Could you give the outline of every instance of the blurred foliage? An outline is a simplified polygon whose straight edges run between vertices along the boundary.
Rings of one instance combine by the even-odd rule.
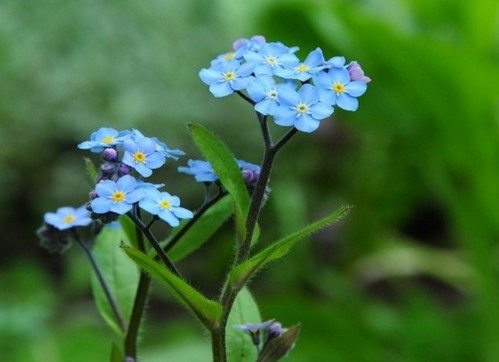
[[[298,136],[278,158],[272,179],[272,196],[263,213],[262,242],[276,239],[346,203],[355,206],[343,223],[318,234],[256,279],[252,286],[265,318],[278,318],[285,326],[301,322],[300,338],[288,361],[499,361],[498,258],[499,223],[498,60],[498,0],[459,2],[448,0],[333,0],[217,1],[207,2],[160,0],[110,2],[45,0],[5,0],[0,3],[0,161],[1,242],[0,341],[4,361],[105,361],[110,351],[110,336],[90,299],[87,266],[76,248],[63,257],[49,256],[37,247],[34,233],[44,212],[66,204],[75,206],[87,200],[83,156],[74,146],[102,124],[121,129],[134,127],[165,140],[171,148],[183,148],[191,158],[199,157],[183,126],[187,122],[205,123],[224,139],[240,158],[259,163],[261,147],[254,115],[239,98],[213,99],[196,73],[238,38],[264,33],[267,39],[301,47],[300,56],[320,45],[327,57],[341,54],[358,61],[373,80],[356,114],[339,111],[314,134]],[[209,348],[202,335],[168,297],[157,291],[152,300],[144,336],[143,361],[166,360],[164,353],[187,355],[189,349]],[[231,248],[218,240],[181,264],[195,282],[215,294]],[[184,203],[195,209],[203,190],[190,191],[196,185],[171,178],[177,165],[187,162],[185,157],[163,174],[170,191],[183,195]]]

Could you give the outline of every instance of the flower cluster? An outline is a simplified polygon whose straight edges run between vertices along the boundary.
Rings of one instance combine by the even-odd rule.
[[[255,110],[264,116],[272,116],[276,124],[283,126],[292,126],[303,132],[313,132],[319,127],[320,121],[332,115],[335,107],[354,112],[358,107],[358,97],[365,93],[370,78],[365,75],[360,65],[355,61],[346,64],[345,58],[340,56],[325,60],[322,50],[318,48],[309,53],[303,63],[295,54],[299,47],[289,47],[279,42],[267,42],[263,36],[256,36],[249,39],[240,39],[233,44],[233,51],[221,55],[212,61],[209,68],[201,70],[199,74],[202,81],[209,86],[210,92],[216,97],[223,97],[236,92],[245,95],[254,105]]]
[[[179,225],[179,219],[193,218],[192,212],[180,206],[180,198],[158,190],[165,184],[154,184],[145,182],[141,179],[151,176],[154,170],[164,165],[167,158],[177,159],[177,157],[184,154],[182,150],[170,150],[166,144],[153,137],[146,137],[139,130],[123,131],[119,132],[111,128],[101,128],[91,135],[90,140],[78,144],[79,149],[88,149],[92,152],[102,152],[104,162],[100,167],[95,188],[91,195],[90,208],[94,216],[102,221],[109,221],[132,210],[133,206],[137,205],[151,214],[167,222],[170,226],[175,227]],[[133,169],[139,174],[139,179],[132,176]]]

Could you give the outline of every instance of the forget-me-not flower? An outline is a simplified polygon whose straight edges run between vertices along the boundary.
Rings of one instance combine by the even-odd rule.
[[[188,162],[188,167],[178,167],[179,172],[188,174],[194,176],[197,182],[209,182],[209,183],[217,181],[219,177],[215,173],[211,165],[208,161],[194,160],[190,159]]]
[[[112,128],[106,127],[102,127],[96,131],[91,134],[89,141],[85,141],[77,145],[79,149],[90,149],[91,152],[97,153],[102,151],[107,148],[121,144],[129,135],[130,131],[125,130],[120,132]]]
[[[303,63],[296,62],[296,64],[291,67],[280,69],[281,68],[276,69],[275,74],[285,79],[297,79],[304,82],[311,78],[315,74],[321,71],[325,68],[323,54],[321,48],[317,48],[309,53],[309,54]]]
[[[244,54],[244,59],[248,62],[255,63],[254,71],[255,76],[266,75],[273,75],[276,69],[286,68],[290,68],[298,63],[298,59],[292,52],[298,50],[295,48],[290,48],[280,43],[268,43],[263,45],[256,51],[249,51]]]
[[[320,95],[317,88],[310,84],[304,84],[298,91],[286,89],[280,93],[280,106],[276,108],[273,116],[276,124],[283,126],[293,126],[299,130],[308,133],[316,130],[319,126],[321,120],[330,116],[334,111],[333,107],[325,104],[320,101]]]
[[[313,77],[313,83],[320,89],[321,101],[329,105],[336,105],[344,110],[355,111],[358,107],[358,101],[356,97],[358,97],[365,93],[367,86],[365,82],[359,81],[351,81],[350,74],[347,69],[341,68],[332,68],[327,72],[322,72]]]
[[[193,214],[190,210],[180,207],[180,200],[177,196],[173,196],[166,192],[161,192],[155,189],[149,189],[143,199],[139,201],[139,207],[152,214],[157,216],[169,224],[170,226],[175,227],[179,225],[179,219],[189,219],[193,217]]]
[[[279,104],[279,94],[282,88],[288,88],[295,89],[297,85],[294,81],[289,81],[277,84],[272,76],[259,76],[254,79],[254,81],[249,84],[246,90],[251,99],[255,102],[255,110],[264,115],[273,115],[273,113]]]
[[[152,169],[156,169],[162,166],[166,161],[165,155],[157,150],[157,141],[147,137],[143,137],[136,140],[129,138],[123,144],[123,148],[125,152],[122,161],[123,163],[132,167],[141,175],[148,178],[152,173]]]
[[[55,213],[51,212],[47,212],[44,216],[44,222],[60,230],[65,230],[77,226],[85,226],[89,225],[93,221],[90,217],[90,213],[85,206],[82,206],[77,208],[69,207],[62,207],[57,209]]]
[[[95,190],[96,198],[93,199],[90,204],[92,211],[98,214],[104,214],[110,212],[122,215],[126,213],[132,209],[134,203],[138,202],[144,197],[145,193],[144,189],[138,188],[135,178],[129,175],[126,175],[121,177],[115,182],[111,180],[106,180],[102,181],[96,185]]]
[[[209,85],[210,92],[216,97],[223,97],[244,89],[252,79],[252,74],[254,66],[252,63],[245,63],[241,64],[238,60],[234,59],[225,62],[221,62],[213,65],[208,69],[202,69],[199,73],[200,78],[205,84]]]

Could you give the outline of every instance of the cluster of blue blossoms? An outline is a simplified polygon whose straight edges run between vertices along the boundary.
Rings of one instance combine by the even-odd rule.
[[[90,203],[77,208],[61,207],[55,212],[49,212],[44,215],[44,223],[60,231],[68,230],[73,227],[90,225],[95,218],[105,223],[116,220],[119,216],[131,211],[135,205],[158,218],[168,223],[172,228],[180,225],[180,219],[188,219],[194,217],[192,212],[180,206],[180,198],[165,191],[159,191],[165,185],[150,183],[143,180],[152,175],[153,171],[164,165],[169,158],[176,159],[185,152],[175,149],[169,149],[166,144],[153,137],[145,137],[138,129],[119,131],[112,128],[104,127],[92,133],[89,140],[79,144],[78,148],[101,154],[104,162],[100,165],[95,188],[90,193]],[[194,176],[195,180],[207,184],[218,183],[218,178],[209,162],[200,160],[188,160],[188,167],[179,167],[177,171]],[[260,172],[260,167],[237,159],[244,179],[249,189],[255,185]],[[134,171],[140,176],[133,176]]]
[[[281,126],[292,126],[301,131],[309,133],[314,131],[319,127],[320,121],[332,115],[335,106],[348,111],[355,111],[358,107],[358,97],[365,93],[370,78],[366,76],[358,63],[354,61],[347,64],[344,57],[337,56],[325,61],[321,48],[317,48],[310,53],[302,63],[295,54],[300,48],[287,46],[279,42],[267,42],[263,36],[255,36],[250,39],[241,39],[233,43],[233,51],[220,55],[211,62],[210,68],[201,70],[199,74],[202,81],[209,86],[210,92],[216,97],[224,97],[236,92],[246,91],[247,96],[252,102],[256,111],[265,116],[272,116],[275,123]]]

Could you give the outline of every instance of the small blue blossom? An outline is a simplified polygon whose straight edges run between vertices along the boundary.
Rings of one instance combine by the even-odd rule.
[[[122,144],[125,139],[129,136],[130,132],[126,130],[119,132],[112,128],[107,127],[103,127],[92,133],[89,141],[85,141],[77,145],[79,149],[90,149],[91,152],[97,153],[103,151],[104,149]]]
[[[279,93],[284,88],[288,88],[295,89],[297,85],[294,81],[287,81],[283,83],[276,84],[274,78],[267,76],[260,76],[255,78],[255,80],[248,85],[247,92],[250,97],[255,103],[255,110],[264,115],[273,115],[273,113],[279,104]]]
[[[138,189],[136,179],[129,175],[126,175],[121,177],[115,182],[111,180],[105,180],[97,184],[94,191],[96,198],[93,199],[90,204],[92,211],[98,214],[104,214],[110,212],[122,215],[126,213],[132,209],[134,203],[136,203],[144,197],[145,193],[144,189],[139,188]]]
[[[166,192],[161,192],[155,189],[149,189],[143,199],[139,201],[139,207],[152,214],[157,216],[166,222],[172,227],[175,227],[179,225],[179,219],[189,219],[193,217],[193,214],[190,210],[180,207],[180,200],[177,196],[173,196]]]
[[[178,167],[178,171],[184,173],[194,176],[197,182],[214,182],[218,180],[218,176],[215,173],[211,165],[208,161],[194,160],[190,159],[188,162],[188,167]]]
[[[313,77],[313,83],[321,90],[321,101],[326,104],[331,105],[336,105],[344,110],[353,111],[357,110],[358,106],[358,101],[356,97],[358,97],[365,93],[367,87],[366,83],[358,80],[351,81],[349,70],[342,68],[332,68],[327,72],[322,72]]]
[[[253,187],[255,186],[259,177],[261,171],[261,167],[258,165],[254,164],[241,160],[237,160],[237,163],[241,170],[242,175],[246,185]]]
[[[316,73],[322,71],[325,67],[324,63],[325,63],[322,51],[320,48],[316,48],[315,50],[309,53],[309,54],[303,63],[296,62],[292,67],[281,69],[276,69],[275,74],[285,79],[297,79],[304,82],[310,79]]]
[[[172,158],[176,160],[177,160],[179,155],[180,156],[185,155],[185,154],[186,153],[181,150],[177,149],[169,149],[165,143],[161,141],[160,141],[155,137],[151,137],[149,138],[156,142],[156,151],[162,154],[167,158]],[[148,138],[142,134],[143,133],[136,129],[131,130],[131,135],[134,140],[137,141],[143,138]]]
[[[280,43],[268,43],[263,45],[256,51],[249,51],[244,54],[244,59],[248,62],[255,64],[254,72],[255,76],[266,75],[273,75],[277,69],[290,68],[294,66],[299,62],[297,57],[292,53],[296,48],[290,48]]]
[[[157,141],[147,137],[143,137],[136,140],[129,138],[123,144],[124,154],[122,162],[134,168],[138,173],[144,177],[149,177],[152,173],[152,169],[156,169],[162,166],[166,161],[165,157],[162,153],[157,151]]]
[[[234,59],[220,63],[213,65],[208,69],[202,69],[199,73],[200,78],[205,84],[209,85],[210,92],[216,97],[223,97],[244,89],[252,79],[251,73],[252,74],[254,65],[250,63],[241,64],[238,60]]]
[[[299,130],[305,132],[310,133],[318,128],[321,120],[330,116],[334,111],[333,107],[325,104],[320,101],[320,95],[317,88],[310,84],[304,84],[298,91],[286,89],[280,93],[280,106],[274,111],[274,120],[276,124],[283,126],[293,126]]]
[[[78,208],[68,207],[62,207],[57,209],[55,213],[49,212],[44,215],[44,219],[45,223],[50,225],[60,230],[65,230],[77,226],[85,226],[89,225],[93,221],[90,217],[90,213],[85,206],[82,206]]]
[[[258,347],[259,347],[261,339],[261,334],[265,332],[274,322],[274,320],[273,319],[260,323],[248,323],[241,325],[234,325],[234,328],[238,329],[250,335],[253,343]]]

